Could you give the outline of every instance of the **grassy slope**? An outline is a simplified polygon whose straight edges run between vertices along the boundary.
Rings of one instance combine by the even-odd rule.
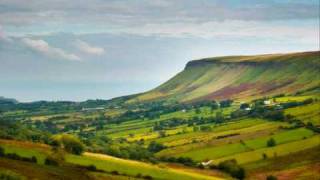
[[[169,100],[187,101],[203,99],[225,99],[229,98],[238,99],[252,99],[263,96],[273,95],[281,93],[293,93],[300,90],[320,85],[320,51],[317,52],[311,52],[287,54],[248,56],[237,56],[210,58],[189,62],[186,68],[177,75],[165,83],[153,90],[140,95],[134,99],[130,100],[132,102],[136,100],[144,101],[165,98]]]
[[[271,174],[276,176],[280,179],[297,179],[301,180],[318,179],[320,178],[320,165],[319,161],[320,151],[320,146],[316,147],[283,156],[268,159],[246,164],[244,167],[247,171],[248,179],[257,180],[265,180],[267,175]]]
[[[150,175],[157,179],[186,179],[184,180],[193,179],[220,179],[218,178],[212,177],[200,174],[198,174],[182,170],[173,169],[162,166],[153,165],[141,162],[134,161],[121,159],[114,157],[106,155],[90,153],[86,153],[84,156],[80,156],[70,155],[67,157],[67,161],[71,163],[84,165],[88,165],[93,164],[99,169],[110,171],[116,171],[130,175],[134,176],[140,173],[144,175]]]
[[[196,150],[181,154],[180,155],[194,158],[197,160],[212,159],[216,159],[220,157],[225,157],[229,155],[239,154],[239,153],[248,151],[252,151],[266,147],[266,143],[269,138],[273,137],[279,145],[280,144],[284,144],[293,141],[301,140],[302,138],[307,137],[305,138],[312,136],[312,132],[310,130],[304,129],[296,129],[298,130],[294,130],[282,132],[274,135],[258,138],[251,140],[244,141],[245,144],[239,143],[229,144],[221,146],[215,147],[208,147],[200,149],[196,149]]]
[[[263,153],[264,153],[269,157],[282,156],[301,151],[306,149],[315,147],[319,145],[320,143],[320,136],[318,135],[305,139],[288,143],[278,145],[274,147],[269,147],[255,150],[251,151],[228,156],[214,160],[213,162],[216,163],[229,159],[236,159],[238,163],[243,164],[261,160],[262,158]]]
[[[148,175],[152,176],[155,179],[187,179],[185,180],[192,179],[221,179],[216,177],[207,175],[200,172],[194,172],[190,170],[182,169],[176,169],[170,168],[166,166],[156,165],[135,161],[122,159],[100,154],[89,153],[85,153],[83,156],[69,155],[66,156],[66,161],[71,164],[80,165],[95,165],[99,169],[107,171],[105,172],[117,171],[121,174],[125,174],[131,176],[136,176],[137,174]],[[74,173],[75,169],[70,167],[62,167],[60,168],[48,166],[43,165],[43,158],[49,153],[50,149],[49,147],[41,144],[37,144],[25,142],[5,140],[0,140],[1,146],[3,146],[6,153],[16,153],[21,156],[25,157],[29,157],[34,156],[41,161],[37,164],[30,163],[0,158],[0,168],[5,169],[16,169],[16,172],[25,176],[35,178],[44,177],[47,175],[54,175],[60,178],[57,179],[64,179],[59,177],[60,174],[65,176],[72,177]],[[34,172],[38,170],[40,175],[33,175],[33,173],[28,173],[28,171]]]

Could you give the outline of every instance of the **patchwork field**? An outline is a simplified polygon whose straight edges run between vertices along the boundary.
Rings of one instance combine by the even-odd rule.
[[[307,180],[320,179],[320,89],[319,52],[249,56],[236,56],[209,58],[189,62],[184,70],[165,83],[148,92],[106,100],[90,100],[82,102],[56,101],[44,101],[23,103],[10,99],[0,97],[0,176],[21,179],[143,179],[172,179],[176,180],[201,179],[241,179],[263,180],[268,179],[288,180],[303,179]]]

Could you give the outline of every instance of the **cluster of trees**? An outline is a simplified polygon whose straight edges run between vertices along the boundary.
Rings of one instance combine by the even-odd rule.
[[[195,116],[188,120],[177,118],[172,118],[164,121],[156,122],[152,129],[155,131],[159,131],[168,129],[186,124],[189,126],[202,125],[199,130],[206,131],[210,131],[212,126],[206,125],[203,124],[214,123],[219,124],[224,122],[224,121],[229,119],[225,117],[221,111],[217,111],[219,112],[216,112],[215,116],[207,117],[201,117]]]
[[[307,128],[317,133],[320,133],[320,127],[314,126],[312,122],[308,122],[306,126]]]
[[[244,168],[243,168],[239,165],[235,159],[231,159],[233,160],[228,160],[220,162],[218,165],[218,166],[211,165],[210,167],[213,169],[218,169],[223,171],[229,174],[233,177],[238,179],[241,180],[245,178],[245,172]]]
[[[167,147],[162,144],[154,141],[153,141],[149,144],[148,149],[149,151],[153,153],[156,153],[166,148]]]
[[[0,157],[5,158],[16,160],[19,160],[28,162],[37,163],[37,159],[35,156],[29,157],[31,158],[27,157],[23,157],[15,153],[5,153],[4,148],[0,146]]]
[[[35,121],[34,124],[34,126],[38,129],[42,131],[44,131],[54,134],[58,133],[60,130],[54,122],[50,121]]]
[[[64,134],[62,135],[57,135],[52,137],[50,144],[53,148],[54,149],[58,149],[60,148],[66,151],[67,152],[78,155],[82,154],[84,152],[85,148],[84,144],[77,138],[76,137],[71,135]]]
[[[233,102],[232,100],[226,100],[218,102],[213,100],[209,101],[210,100],[204,100],[206,101],[202,101],[191,103],[186,104],[182,103],[174,103],[168,104],[164,102],[160,101],[152,102],[148,103],[138,104],[134,106],[129,108],[129,110],[118,117],[113,118],[110,122],[119,123],[139,118],[143,118],[152,119],[158,118],[162,115],[165,114],[184,110],[187,111],[194,109],[198,112],[199,112],[201,107],[209,107],[213,110],[218,109],[219,107],[219,103],[221,108],[230,107]]]
[[[157,122],[156,122],[153,128],[154,132],[155,131],[161,130],[168,129],[182,125],[187,123],[187,120],[182,119],[178,118],[171,118],[163,121]]]
[[[244,109],[248,107],[248,104],[243,104],[245,105],[241,105],[240,109],[237,110],[232,112],[230,116],[232,117],[230,118],[238,118],[246,116],[256,117],[263,118],[276,121],[283,121],[285,120],[285,116],[283,110],[276,107],[260,105],[256,105],[252,106],[251,110],[246,110]]]
[[[194,168],[197,164],[197,162],[195,162],[192,158],[186,157],[167,157],[163,156],[165,157],[161,157],[160,160],[165,162],[178,163],[188,166],[193,166]]]
[[[153,152],[149,151],[149,149],[153,151],[157,151],[159,147],[160,148],[163,148],[156,144],[151,143],[153,144],[151,146],[147,147],[144,146],[144,141],[133,142],[131,143],[127,143],[126,139],[112,139],[105,136],[90,136],[87,142],[89,145],[88,150],[92,152],[107,154],[113,156],[121,158],[138,160],[151,161],[155,161],[154,157],[153,156]]]
[[[154,155],[154,154],[166,148],[168,148],[167,147],[160,143],[153,141],[146,145],[145,144],[144,140],[137,141],[128,143],[124,138],[113,139],[109,138],[106,136],[91,136],[88,141],[85,142],[88,143],[88,150],[92,152],[107,154],[113,156],[121,158],[137,160],[146,161],[148,161],[156,164],[157,160]]]
[[[228,120],[228,118],[224,116],[222,112],[221,111],[217,111],[219,112],[216,112],[215,116],[207,117],[201,117],[195,116],[190,119],[187,122],[189,127],[190,126],[197,125],[201,125],[210,123],[214,123],[218,124],[222,123],[227,120]]]
[[[226,100],[220,101],[219,103],[221,108],[231,107],[230,106],[232,105],[233,101],[233,100],[228,99]]]
[[[68,101],[39,101],[26,103],[22,103],[17,101],[13,99],[7,99],[1,98],[0,101],[0,108],[2,112],[13,111],[26,111],[28,115],[29,114],[37,114],[41,113],[50,114],[60,113],[74,111],[80,111],[84,108],[88,108],[101,107],[111,106],[111,101],[107,100],[88,100],[80,103],[76,102]]]
[[[245,116],[259,117],[271,120],[280,121],[285,121],[290,120],[286,115],[285,117],[283,110],[289,108],[305,105],[312,103],[314,100],[311,98],[305,100],[301,102],[291,102],[281,103],[277,105],[271,106],[267,106],[263,103],[265,99],[259,99],[252,102],[254,103],[250,106],[250,104],[246,103],[241,104],[239,109],[231,113],[231,118],[237,118]],[[246,108],[251,108],[250,110],[246,110]]]
[[[270,147],[272,147],[276,146],[276,140],[275,142],[274,138],[270,138],[267,142],[267,146]]]
[[[14,121],[9,119],[4,119],[0,118],[0,138],[5,139],[12,139],[28,141],[47,143],[49,142],[49,139],[50,133],[44,132],[40,130],[26,125],[18,121]]]

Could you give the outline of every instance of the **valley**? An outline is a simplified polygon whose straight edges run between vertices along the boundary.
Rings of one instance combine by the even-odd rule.
[[[0,176],[10,176],[20,179],[43,179],[48,176],[54,179],[213,179],[262,179],[275,178],[280,180],[293,179],[309,180],[320,179],[320,51],[299,53],[247,56],[235,56],[208,58],[189,62],[183,71],[168,81],[151,91],[107,100],[91,100],[80,102],[58,101],[43,101],[28,103],[21,103],[11,99],[0,98]]]

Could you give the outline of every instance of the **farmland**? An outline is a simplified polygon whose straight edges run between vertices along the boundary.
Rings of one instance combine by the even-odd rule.
[[[83,102],[45,102],[20,103],[10,100],[0,103],[0,174],[27,179],[43,179],[48,176],[58,179],[197,179],[266,179],[270,174],[282,179],[319,179],[320,175],[319,157],[320,137],[320,91],[318,70],[313,67],[319,64],[312,52],[288,55],[288,60],[284,55],[266,56],[225,57],[218,59],[206,59],[189,63],[184,71],[154,90],[140,94],[108,100],[90,100]],[[295,75],[300,66],[305,68],[299,77]],[[305,64],[299,59],[303,57],[309,62]],[[285,69],[275,71],[278,66]],[[218,75],[224,72],[223,79]],[[288,77],[294,77],[289,81]]]

